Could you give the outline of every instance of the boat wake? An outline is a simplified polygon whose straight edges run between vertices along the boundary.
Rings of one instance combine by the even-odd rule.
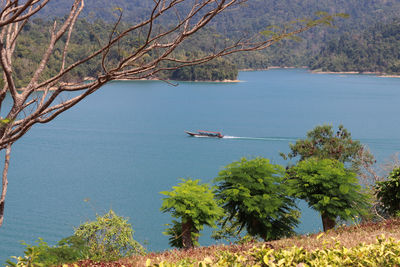
[[[226,135],[222,138],[227,139],[233,139],[250,140],[256,140],[273,141],[280,141],[285,142],[292,141],[294,142],[298,139],[294,138],[278,137],[247,137],[229,136]]]

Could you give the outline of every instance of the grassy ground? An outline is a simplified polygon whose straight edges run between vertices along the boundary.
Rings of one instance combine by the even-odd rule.
[[[391,237],[396,240],[400,240],[400,219],[395,220],[389,220],[378,223],[368,223],[360,225],[347,227],[341,227],[327,233],[320,233],[308,235],[303,235],[281,240],[273,241],[266,243],[248,243],[241,245],[219,245],[199,248],[188,250],[170,250],[158,253],[150,253],[144,256],[140,256],[124,259],[116,262],[108,263],[100,263],[96,264],[90,261],[80,262],[78,266],[145,266],[148,259],[150,259],[152,264],[158,263],[162,261],[175,262],[188,258],[199,261],[203,260],[208,257],[211,258],[222,251],[227,251],[236,253],[247,252],[255,246],[260,247],[264,245],[275,249],[288,248],[295,246],[303,248],[310,251],[327,247],[333,247],[338,240],[342,245],[348,248],[356,246],[362,243],[371,244],[376,242],[376,238],[383,235],[387,238]]]

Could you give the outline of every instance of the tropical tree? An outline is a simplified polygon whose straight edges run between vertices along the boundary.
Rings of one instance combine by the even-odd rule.
[[[226,166],[215,179],[217,186],[216,194],[227,214],[222,227],[228,222],[231,222],[230,227],[237,225],[239,232],[244,228],[250,235],[260,237],[266,240],[272,240],[291,235],[294,228],[298,223],[299,212],[297,211],[294,199],[288,196],[288,187],[284,182],[285,170],[282,166],[270,163],[268,159],[258,157],[254,159],[250,160],[243,158]]]
[[[377,183],[375,188],[377,197],[380,203],[380,207],[387,215],[392,216],[400,216],[400,167],[396,167],[398,168],[393,169],[385,181],[381,181]]]
[[[364,147],[358,140],[353,140],[350,132],[341,125],[339,125],[338,130],[335,132],[332,125],[318,125],[312,130],[308,132],[306,138],[297,140],[295,144],[289,144],[291,152],[286,155],[282,153],[280,154],[285,158],[294,158],[298,156],[300,157],[299,161],[314,157],[325,159],[334,159],[343,163],[347,163],[351,164],[354,171],[358,172],[362,164],[370,164],[374,162],[373,156]]]
[[[338,217],[343,220],[351,219],[359,215],[363,215],[369,206],[368,195],[364,193],[362,187],[359,185],[356,173],[346,168],[343,163],[335,159],[329,159],[310,158],[297,162],[297,165],[288,170],[288,183],[290,186],[290,194],[307,202],[309,206],[321,214],[324,231],[334,228]]]
[[[178,59],[174,51],[222,12],[247,0],[201,0],[197,1],[175,0],[152,0],[153,7],[146,18],[137,24],[121,27],[122,9],[115,9],[120,13],[114,26],[106,38],[98,38],[98,45],[87,51],[77,61],[71,58],[74,29],[79,16],[84,7],[84,0],[73,0],[68,14],[50,25],[48,37],[42,41],[41,50],[29,52],[35,54],[38,62],[32,73],[25,73],[24,83],[19,86],[14,75],[16,58],[16,48],[23,39],[21,35],[25,27],[29,27],[29,21],[48,4],[50,0],[0,0],[0,65],[2,72],[0,79],[0,150],[5,150],[5,157],[2,175],[2,189],[0,197],[0,226],[3,221],[8,181],[7,177],[12,145],[23,136],[36,124],[47,123],[74,106],[109,82],[118,79],[136,80],[150,77],[164,70],[174,70],[182,67],[204,63],[219,57],[242,51],[251,51],[264,49],[282,39],[304,31],[320,24],[330,24],[335,17],[324,13],[319,18],[300,21],[298,25],[271,33],[248,35],[221,48],[210,49],[210,53],[186,59]],[[91,81],[70,79],[71,73],[82,65],[100,69]],[[139,37],[128,49],[121,50],[119,44],[133,36]],[[161,23],[163,16],[169,16],[176,19],[167,25]],[[51,55],[57,54],[58,62],[51,62]]]
[[[218,206],[217,202],[214,198],[214,194],[211,187],[207,184],[200,184],[200,180],[182,179],[182,182],[177,185],[179,186],[174,186],[172,191],[164,191],[160,193],[166,196],[163,200],[161,211],[166,212],[171,212],[173,217],[181,219],[181,222],[173,221],[173,226],[166,230],[166,234],[171,235],[170,244],[176,247],[187,249],[191,248],[198,244],[199,233],[205,225],[212,227],[216,226],[215,222],[224,214],[222,208]]]

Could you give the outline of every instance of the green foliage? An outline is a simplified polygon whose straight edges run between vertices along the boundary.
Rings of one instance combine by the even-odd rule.
[[[199,65],[189,66],[178,69],[172,72],[172,74],[168,77],[173,80],[188,81],[196,81],[194,80],[203,81],[215,81],[232,80],[236,80],[238,73],[237,67],[229,61],[225,59],[219,58],[212,61]]]
[[[375,189],[377,194],[377,197],[381,204],[383,211],[390,216],[394,216],[399,215],[400,211],[400,167],[396,167],[398,168],[393,169],[386,180],[381,182],[377,182]]]
[[[219,34],[232,40],[239,40],[243,35],[252,36],[262,31],[269,25],[282,25],[289,21],[305,18],[312,18],[316,12],[321,11],[332,13],[343,11],[349,13],[350,18],[344,20],[340,19],[334,20],[336,28],[328,27],[311,30],[300,35],[304,41],[300,43],[286,40],[262,52],[237,54],[234,57],[239,69],[252,68],[261,69],[267,66],[309,66],[310,59],[320,52],[321,47],[328,41],[345,33],[354,36],[377,22],[388,21],[400,13],[400,2],[396,0],[371,0],[365,1],[355,0],[341,1],[301,0],[252,0],[220,14],[210,22],[209,26],[215,29]],[[110,21],[115,21],[113,14],[113,6],[123,7],[124,13],[123,19],[134,24],[148,17],[154,5],[153,1],[133,0],[115,0],[111,2],[107,0],[86,0],[82,16],[100,18]],[[40,15],[44,17],[64,16],[66,11],[70,8],[68,0],[52,0]],[[176,11],[165,14],[160,18],[154,22],[159,25],[176,25]],[[183,1],[178,9],[179,13],[187,13],[193,1]],[[209,42],[209,47],[213,47],[213,42]],[[202,47],[195,47],[202,51]],[[199,37],[198,41],[203,42]]]
[[[329,14],[329,12],[319,11],[314,13],[315,18],[311,18],[299,19],[287,23],[282,27],[275,25],[268,26],[266,30],[260,32],[262,33],[260,34],[271,37],[274,41],[279,41],[285,38],[289,38],[293,40],[298,41],[302,40],[301,38],[290,33],[290,32],[295,30],[294,25],[301,25],[304,27],[315,27],[320,25],[325,26],[334,27],[335,18],[349,18],[349,15],[344,13]]]
[[[340,124],[335,134],[333,127],[330,125],[323,125],[321,126],[317,126],[312,130],[307,133],[307,138],[297,140],[295,144],[289,144],[291,151],[288,155],[280,154],[285,158],[287,157],[291,159],[300,155],[300,160],[302,160],[313,157],[324,159],[335,159],[343,163],[351,163],[354,171],[358,171],[363,160],[367,160],[369,163],[373,161],[373,156],[364,150],[360,142],[351,138],[351,133]]]
[[[215,222],[221,217],[223,216],[223,209],[219,207],[215,199],[212,190],[208,184],[200,184],[200,180],[182,179],[182,182],[177,185],[179,186],[174,186],[172,191],[164,191],[160,193],[166,196],[163,200],[160,210],[163,212],[171,212],[171,215],[175,218],[180,218],[182,222],[180,223],[174,221],[172,227],[168,229],[165,233],[171,236],[170,241],[171,246],[184,247],[186,246],[177,240],[185,234],[185,232],[182,228],[184,224],[190,224],[189,230],[192,241],[196,242],[199,233],[205,225],[212,227],[216,226]]]
[[[0,129],[4,128],[5,127],[11,123],[13,121],[7,118],[4,119],[0,117]]]
[[[38,258],[40,254],[41,247],[42,245],[34,246],[29,245],[23,242],[22,245],[25,245],[26,247],[24,251],[24,256],[12,256],[11,258],[17,261],[16,263],[10,260],[6,260],[7,266],[22,267],[39,267],[44,266],[43,264],[39,262]]]
[[[300,0],[263,1],[255,0],[228,10],[219,15],[209,23],[208,29],[213,29],[218,38],[213,38],[209,36],[199,35],[187,46],[182,50],[189,51],[197,50],[205,52],[210,49],[221,47],[215,41],[223,43],[225,39],[232,40],[238,40],[245,36],[252,36],[265,30],[267,34],[270,29],[265,29],[271,25],[285,25],[289,21],[301,22],[305,25],[323,24],[337,27],[325,27],[311,30],[300,35],[302,42],[297,42],[290,40],[284,40],[263,51],[237,54],[228,58],[240,69],[264,69],[270,66],[308,66],[314,69],[321,69],[333,71],[357,70],[364,71],[384,71],[390,73],[399,73],[397,41],[398,32],[392,31],[392,36],[388,37],[382,33],[384,39],[380,38],[380,33],[368,28],[378,22],[386,23],[392,19],[398,17],[400,10],[400,3],[396,0],[388,0],[366,1],[352,0],[338,2],[334,1]],[[130,0],[116,0],[111,2],[106,0],[87,0],[81,16],[86,18],[93,26],[77,23],[74,34],[79,35],[79,43],[72,43],[70,56],[77,54],[82,54],[84,50],[95,47],[97,43],[96,34],[99,40],[107,40],[107,33],[103,25],[111,26],[115,19],[115,5],[123,9],[123,22],[137,23],[148,17],[154,5],[154,1]],[[35,22],[39,27],[29,24],[25,27],[31,30],[29,34],[36,38],[28,39],[21,52],[22,57],[18,59],[18,67],[16,71],[20,72],[24,68],[31,70],[33,65],[39,59],[32,60],[29,51],[39,51],[44,47],[33,41],[43,38],[42,34],[48,34],[46,19],[56,17],[62,18],[70,7],[70,2],[63,0],[52,0],[38,15],[43,17]],[[176,11],[165,13],[154,22],[159,27],[165,27],[176,24]],[[92,75],[101,69],[97,63],[92,62],[73,73],[81,77]],[[192,1],[182,1],[177,11],[182,14],[190,10]],[[139,38],[134,38],[127,44],[121,44],[121,48],[131,48],[129,44],[137,45]],[[333,15],[329,15],[339,11],[349,12],[349,19],[340,19],[346,15],[340,13]],[[19,76],[25,83],[27,77]],[[100,23],[99,18],[107,22]],[[286,26],[280,26],[283,31]]]
[[[16,80],[17,87],[22,87],[27,85],[31,76],[38,66],[41,59],[40,55],[44,52],[45,46],[49,41],[50,37],[48,29],[52,27],[52,23],[48,21],[40,19],[32,19],[24,28],[15,49],[15,56],[13,60],[15,66],[13,73]],[[92,52],[104,45],[113,29],[113,23],[107,23],[101,20],[97,20],[89,22],[83,19],[78,20],[70,41],[67,60],[66,64],[71,64],[76,61],[86,57]],[[183,72],[166,71],[160,72],[156,78],[182,80],[236,80],[238,73],[236,66],[227,59],[219,59],[199,66],[187,67]],[[181,60],[189,60],[198,54],[204,55],[210,52],[209,47],[214,45],[213,39],[208,34],[212,36],[213,32],[200,32],[199,37],[203,42],[193,41],[185,43],[170,56],[172,56]],[[140,32],[134,32],[127,35],[123,41],[119,42],[117,47],[111,48],[105,60],[108,67],[115,66],[122,57],[127,56],[128,51],[131,51],[139,47],[143,42]],[[66,75],[63,81],[70,82],[81,80],[86,77],[94,77],[103,72],[101,65],[101,56],[97,56],[88,62],[79,66]],[[62,57],[62,49],[65,38],[62,38],[52,54],[49,62],[44,71],[43,78],[47,79],[53,75],[56,75],[61,65]],[[144,55],[141,62],[136,62],[139,64],[144,64],[152,59],[153,54],[150,52]],[[128,27],[128,23],[122,23],[117,27],[116,31]],[[223,43],[219,43],[217,47],[222,47]]]
[[[144,254],[144,250],[142,246],[133,239],[133,231],[130,224],[122,217],[117,216],[111,209],[108,213],[103,216],[96,215],[96,221],[88,222],[79,226],[75,231],[74,235],[63,239],[54,246],[50,246],[40,238],[36,241],[37,245],[32,245],[21,243],[26,247],[23,257],[11,257],[18,262],[7,261],[8,266],[27,266],[31,267],[50,266],[54,266],[76,262],[80,260],[89,259],[96,261],[106,261],[117,260],[121,258],[136,254]]]
[[[223,240],[230,243],[241,244],[243,244],[249,242],[256,241],[258,238],[242,232],[242,230],[241,223],[239,222],[237,217],[233,217],[229,220],[225,219],[227,218],[222,218],[217,224],[221,227],[213,232],[211,237],[216,240]]]
[[[106,261],[116,260],[122,257],[126,257],[131,255],[144,254],[144,249],[138,242],[133,239],[133,231],[131,226],[125,218],[116,215],[114,211],[110,210],[109,212],[102,216],[97,215],[95,221],[88,222],[81,225],[76,229],[74,235],[84,240],[88,247],[88,258],[97,261],[101,260]]]
[[[338,216],[345,221],[359,215],[363,215],[368,207],[368,196],[362,190],[355,173],[345,168],[344,164],[334,159],[326,159],[310,158],[305,160],[298,162],[296,166],[292,167],[288,172],[291,194],[306,201],[310,207],[321,213],[321,215],[335,221]]]
[[[163,234],[169,236],[169,243],[171,247],[179,248],[183,248],[182,233],[182,223],[175,220],[172,220],[172,226],[171,224],[167,224],[165,225],[170,227],[168,228],[163,233]],[[195,232],[191,232],[191,237],[194,242],[194,246],[199,246],[198,239],[199,233]]]
[[[226,166],[215,180],[217,184],[216,196],[223,203],[223,207],[226,211],[228,215],[225,221],[231,221],[233,226],[237,225],[239,231],[245,227],[248,233],[253,236],[258,236],[266,240],[278,239],[278,238],[291,235],[298,222],[298,212],[293,199],[287,195],[288,191],[287,185],[283,182],[285,170],[282,166],[271,164],[268,159],[262,158],[257,158],[250,160],[243,158],[240,161],[234,162]]]
[[[297,266],[300,264],[307,266],[395,266],[400,263],[400,259],[398,256],[400,252],[400,242],[390,239],[388,240],[383,237],[380,237],[375,244],[367,245],[361,244],[353,248],[342,247],[338,241],[333,248],[318,249],[314,251],[310,252],[302,248],[293,247],[293,248],[286,250],[280,250],[276,251],[269,249],[263,249],[255,250],[256,255],[263,255],[262,260],[263,263],[269,266]]]
[[[16,263],[10,260],[7,261],[8,266],[53,266],[60,265],[66,263],[71,263],[86,258],[88,248],[83,240],[75,236],[71,236],[60,241],[57,245],[52,247],[50,246],[40,238],[36,241],[37,245],[29,245],[25,243],[21,243],[27,248],[24,251],[24,257],[11,257],[18,261]]]
[[[347,72],[351,71],[364,72],[373,72],[391,74],[400,74],[400,51],[398,48],[400,44],[400,20],[397,19],[389,23],[378,23],[366,30],[352,34],[346,33],[328,42],[324,45],[319,53],[310,63],[310,68],[316,70],[339,72]]]
[[[400,242],[391,238],[387,239],[383,236],[377,238],[377,242],[369,245],[361,244],[355,247],[349,248],[344,247],[338,242],[331,248],[325,248],[309,251],[301,247],[294,246],[293,248],[275,250],[264,245],[260,247],[255,246],[247,251],[232,252],[226,251],[219,252],[214,255],[209,255],[203,258],[203,260],[197,261],[189,259],[185,259],[174,263],[163,261],[159,263],[152,263],[150,259],[147,260],[146,266],[166,266],[170,267],[187,266],[213,266],[218,267],[233,266],[237,267],[254,266],[308,266],[312,267],[327,266],[344,266],[348,267],[365,266],[400,266]]]

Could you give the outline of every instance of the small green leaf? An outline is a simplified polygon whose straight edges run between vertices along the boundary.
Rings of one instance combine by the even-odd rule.
[[[339,186],[339,191],[343,194],[347,194],[349,192],[350,188],[347,184],[343,184]]]

